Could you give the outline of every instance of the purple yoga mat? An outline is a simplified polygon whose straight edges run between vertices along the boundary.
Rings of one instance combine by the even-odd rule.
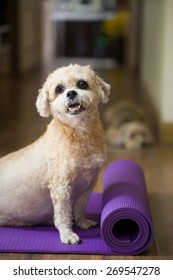
[[[150,245],[153,239],[153,227],[150,214],[148,200],[144,178],[142,170],[134,161],[128,160],[118,160],[110,164],[105,170],[103,178],[103,193],[93,193],[86,210],[87,216],[100,222],[100,227],[84,230],[74,227],[74,231],[81,237],[82,243],[78,245],[70,245],[62,244],[59,239],[59,232],[53,226],[49,226],[15,227],[0,227],[0,252],[21,252],[44,253],[65,253],[88,254],[126,255],[135,255],[144,252]]]
[[[139,165],[131,160],[119,160],[110,164],[104,173],[103,182],[103,197],[102,201],[101,224],[100,230],[102,238],[107,245],[117,254],[124,255],[135,255],[147,250],[153,239],[153,233],[154,231],[149,208],[149,204],[147,194],[143,172]]]

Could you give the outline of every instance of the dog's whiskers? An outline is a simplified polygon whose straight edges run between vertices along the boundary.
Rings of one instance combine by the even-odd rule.
[[[82,99],[83,100],[85,104],[85,108],[87,108],[92,101],[92,99],[88,96],[83,96]]]

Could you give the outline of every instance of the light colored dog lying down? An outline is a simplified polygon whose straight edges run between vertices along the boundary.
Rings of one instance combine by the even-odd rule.
[[[103,165],[106,156],[104,138],[98,112],[98,102],[107,103],[110,90],[110,85],[106,83],[99,77],[95,73],[90,66],[71,65],[64,67],[58,69],[49,75],[37,98],[36,106],[38,111],[42,117],[48,117],[52,114],[53,118],[48,126],[46,131],[38,140],[26,147],[10,154],[0,159],[0,226],[14,225],[18,226],[45,223],[49,222],[54,219],[54,225],[59,230],[61,241],[68,244],[80,243],[80,238],[72,229],[72,225],[73,221],[78,226],[85,229],[96,225],[96,222],[85,218],[85,208],[98,176],[98,174]]]
[[[104,118],[105,122],[109,125],[105,132],[105,136],[106,142],[110,145],[116,146],[118,147],[122,147],[128,150],[141,149],[147,147],[151,145],[155,142],[153,134],[146,121],[143,109],[136,104],[132,102],[123,100],[117,103],[108,107],[105,113]]]

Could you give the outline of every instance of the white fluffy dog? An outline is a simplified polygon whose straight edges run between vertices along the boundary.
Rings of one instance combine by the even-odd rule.
[[[60,238],[62,242],[71,244],[80,243],[80,238],[72,229],[72,220],[78,227],[85,228],[95,226],[96,222],[85,218],[85,208],[98,176],[98,174],[104,162],[106,156],[104,138],[98,112],[98,102],[107,103],[110,90],[110,85],[106,83],[99,77],[95,73],[90,66],[80,66],[75,64],[60,68],[49,75],[45,83],[39,93],[36,104],[37,109],[42,117],[48,117],[52,114],[53,118],[48,126],[46,131],[38,140],[26,147],[10,154],[0,159],[0,226],[14,226],[30,225],[50,222],[54,218],[54,224],[60,233]]]

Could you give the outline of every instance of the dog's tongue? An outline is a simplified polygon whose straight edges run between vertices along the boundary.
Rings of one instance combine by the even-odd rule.
[[[70,105],[68,108],[70,112],[74,112],[80,109],[80,104],[79,103],[75,103],[77,104]]]

